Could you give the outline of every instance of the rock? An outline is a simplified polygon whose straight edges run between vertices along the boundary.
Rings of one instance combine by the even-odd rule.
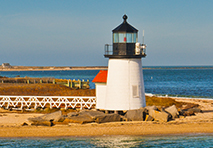
[[[145,108],[139,108],[141,109],[129,110],[127,111],[125,115],[126,118],[131,121],[144,121],[147,113],[148,113],[148,110]]]
[[[169,118],[169,114],[165,112],[161,112],[156,110],[149,110],[149,115],[152,117],[156,120],[160,121],[167,122]]]
[[[34,122],[30,125],[39,126],[51,126],[55,125],[51,122],[53,121],[38,121]]]
[[[202,110],[196,107],[192,108],[190,108],[186,110],[183,110],[182,113],[183,116],[191,116],[196,114],[194,113],[202,113]]]
[[[195,115],[194,111],[192,110],[186,110],[188,111],[183,111],[183,116],[190,116]]]
[[[173,105],[169,107],[164,110],[169,113],[170,115],[171,113],[172,119],[178,118],[179,114],[179,113],[175,105]]]
[[[183,111],[183,116],[190,116],[195,115],[194,111],[192,110],[186,110],[188,111]]]
[[[105,114],[97,117],[95,121],[96,123],[100,123],[111,122],[121,121],[121,118],[119,114],[114,114],[116,113],[112,114]]]
[[[145,121],[153,121],[154,119],[152,116],[148,115],[146,115]]]
[[[55,123],[56,122],[62,122],[64,119],[63,115],[62,117],[62,112],[60,111],[56,111],[58,112],[55,112],[43,115],[38,117],[32,118],[28,118],[29,121],[32,122],[31,125],[40,126],[52,126],[54,125],[53,122]]]
[[[22,126],[27,126],[29,125],[25,122],[20,125]]]
[[[43,116],[40,117],[44,120],[50,121],[51,120],[56,122],[60,120],[62,116],[62,112],[61,111],[58,111],[51,113],[43,115]]]
[[[55,112],[43,115],[38,117],[32,118],[28,118],[29,121],[34,122],[50,121],[58,122],[63,116],[62,117],[62,112],[60,111],[56,111],[58,112]]]
[[[97,117],[104,116],[105,114],[105,113],[98,111],[93,111],[87,110],[89,111],[82,111],[78,114],[81,115],[86,115],[90,117],[91,119],[96,120]]]
[[[153,105],[154,106],[148,106],[144,107],[149,111],[150,110],[158,110],[158,108],[157,107]]]
[[[194,108],[200,106],[197,104],[187,104],[182,106],[182,110],[187,110],[191,108]]]
[[[195,113],[202,113],[202,110],[196,107],[195,108],[191,108],[187,110],[189,111],[193,111]]]
[[[67,118],[66,117],[64,121],[62,122],[65,123],[79,123],[81,124],[95,122],[100,123],[109,122],[120,121],[121,119],[120,115],[116,114],[106,114],[102,112],[98,111],[84,110],[85,111],[81,111],[77,114],[69,114]]]
[[[67,114],[67,118],[68,117],[78,116],[79,114],[79,112],[71,112]]]
[[[83,115],[74,116],[66,118],[65,119],[63,122],[64,123],[80,123],[81,124],[94,122],[94,120],[87,115],[85,114]]]

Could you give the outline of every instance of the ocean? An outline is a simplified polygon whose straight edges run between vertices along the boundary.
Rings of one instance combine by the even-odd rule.
[[[185,135],[149,136],[113,136],[91,137],[67,137],[45,138],[46,137],[38,138],[0,138],[0,147],[63,147],[61,148],[68,147],[127,147],[181,147],[185,148],[190,147],[213,147],[213,134],[189,134]],[[166,95],[171,96],[183,97],[196,98],[206,98],[213,99],[213,67],[203,66],[205,67],[145,67],[143,71],[144,76],[145,92],[148,93],[164,96]],[[66,71],[1,71],[0,76],[14,77],[18,76],[23,77],[27,76],[30,77],[52,77],[66,79],[79,79],[90,80],[90,88],[94,89],[95,87],[94,83],[91,83],[93,79],[100,70],[68,70]]]
[[[53,147],[66,148],[70,147],[77,148],[94,148],[98,147],[111,148],[119,148],[117,147],[128,148],[147,147],[152,148],[175,148],[173,147],[180,148],[208,148],[213,147],[213,135],[205,134],[199,135],[201,134],[195,134],[193,135],[185,135],[151,136],[113,136],[91,137],[68,137],[44,138],[4,138],[0,139],[0,147],[10,148],[25,147],[35,148],[40,147]]]
[[[185,97],[208,98],[213,98],[213,67],[207,66],[201,67],[145,67],[143,71],[145,90],[146,93],[148,93],[165,96],[164,95],[170,96]],[[27,76],[30,77],[51,77],[63,79],[76,79],[85,80],[89,79],[90,83],[90,88],[93,89],[95,88],[95,84],[91,82],[100,70],[65,70],[63,71],[1,71],[0,76],[14,77],[18,76],[23,77]]]

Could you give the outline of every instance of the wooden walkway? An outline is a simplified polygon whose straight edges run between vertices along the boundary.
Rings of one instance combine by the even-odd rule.
[[[1,78],[0,79],[0,83],[20,83],[31,84],[42,83],[46,83],[59,84],[64,85],[71,88],[78,89],[88,89],[90,88],[89,84],[89,80],[85,81],[84,80],[80,81],[82,80],[78,80],[72,79],[74,80],[67,79],[63,79],[47,78],[32,78],[28,77],[20,78],[22,77],[11,78],[7,78],[3,77]]]

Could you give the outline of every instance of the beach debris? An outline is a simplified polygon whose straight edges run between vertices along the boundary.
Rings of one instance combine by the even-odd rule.
[[[126,118],[131,121],[144,121],[146,116],[147,113],[148,115],[148,110],[145,108],[139,108],[141,109],[129,110],[127,111],[125,115]]]
[[[171,114],[173,120],[174,119],[179,117],[179,113],[175,105],[173,105],[165,109],[166,112],[170,114]]]

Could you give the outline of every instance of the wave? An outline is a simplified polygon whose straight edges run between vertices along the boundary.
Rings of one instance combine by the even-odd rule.
[[[146,96],[153,97],[154,96],[159,97],[163,97],[178,98],[187,98],[191,99],[189,98],[194,99],[202,99],[209,100],[213,100],[213,97],[200,96],[186,95],[178,95],[164,94],[159,94],[145,93]]]

